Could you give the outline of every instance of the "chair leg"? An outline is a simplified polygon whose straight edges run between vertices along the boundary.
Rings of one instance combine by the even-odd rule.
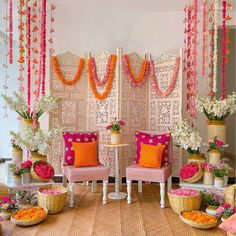
[[[69,183],[69,207],[74,207],[74,183]]]
[[[138,192],[141,193],[142,193],[142,181],[140,179],[138,182]]]
[[[168,192],[171,191],[172,187],[172,176],[169,176],[168,181],[167,179],[167,184]]]
[[[132,203],[131,192],[131,185],[132,181],[131,180],[127,180],[127,195],[128,193],[127,198],[127,203],[130,204]]]
[[[97,182],[96,181],[92,181],[92,192],[95,193],[96,192]]]
[[[63,173],[63,176],[62,183],[64,187],[67,187],[67,179],[65,175]]]
[[[107,187],[108,181],[107,180],[103,180],[103,194],[102,203],[105,204],[107,203]]]
[[[160,206],[161,208],[165,208],[165,182],[161,182],[160,185],[160,199],[161,197],[160,202]]]

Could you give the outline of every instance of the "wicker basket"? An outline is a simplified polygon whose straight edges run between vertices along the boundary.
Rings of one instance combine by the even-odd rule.
[[[227,232],[227,235],[230,236],[236,236],[236,234],[233,234],[229,232]]]
[[[201,201],[201,197],[200,193],[199,196],[180,196],[172,194],[168,192],[169,201],[172,209],[175,213],[179,214],[183,211],[190,210],[198,210],[200,209]]]
[[[35,173],[34,168],[37,164],[42,163],[52,166],[47,162],[43,161],[38,161],[34,163],[30,170],[31,177],[35,180],[39,182],[48,182],[52,179],[51,178],[47,179],[44,179],[38,176],[36,172]],[[54,168],[53,170],[53,177],[54,175]]]
[[[192,227],[200,229],[209,229],[214,227],[217,226],[218,222],[216,218],[215,220],[215,223],[211,224],[207,224],[199,223],[192,221],[183,217],[181,213],[179,216],[182,221]],[[209,215],[206,213],[202,212],[202,214],[206,214]]]
[[[12,217],[18,212],[15,212],[11,217],[11,222],[17,225],[22,226],[30,226],[35,225],[41,222],[46,218],[48,214],[48,210],[45,208],[43,208],[46,213],[45,216],[44,216],[41,218],[34,220],[18,220]]]
[[[49,186],[46,186],[39,188],[37,199],[38,199],[38,204],[40,207],[44,207],[48,209],[48,213],[50,214],[54,214],[58,213],[62,211],[65,205],[67,196],[67,189],[61,185],[53,185]],[[61,194],[43,194],[42,191],[46,189],[46,190],[50,190],[52,189],[61,192]]]
[[[187,179],[183,179],[183,181],[190,183],[194,183],[198,181],[202,178],[204,173],[202,167],[201,169],[201,165],[199,163],[198,165],[199,169],[197,173],[193,176],[192,177]]]

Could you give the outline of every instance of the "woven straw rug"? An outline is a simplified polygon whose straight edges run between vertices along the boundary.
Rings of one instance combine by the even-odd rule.
[[[92,193],[89,186],[82,186],[78,184],[75,188],[76,195],[75,200],[75,207],[72,209],[66,207],[62,213],[55,215],[49,215],[47,219],[39,225],[28,227],[21,227],[13,225],[10,221],[2,222],[4,236],[71,236],[146,236],[224,236],[227,234],[218,228],[210,230],[199,230],[192,228],[180,221],[178,217],[171,209],[168,204],[166,209],[160,209],[159,200],[159,187],[156,185],[143,185],[143,194],[138,194],[136,185],[133,188],[133,204],[127,205],[125,200],[119,201],[109,200],[107,205],[101,205],[101,188],[99,185],[96,193]],[[109,186],[109,191],[113,191],[113,186]],[[126,191],[125,186],[122,191]]]

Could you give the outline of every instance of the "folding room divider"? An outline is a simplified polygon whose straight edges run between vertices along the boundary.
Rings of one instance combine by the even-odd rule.
[[[134,134],[136,130],[154,130],[167,132],[171,127],[182,119],[182,63],[180,63],[178,79],[172,92],[168,97],[159,97],[152,88],[150,78],[141,86],[137,87],[133,87],[123,71],[122,62],[122,48],[117,48],[117,60],[114,78],[111,91],[108,97],[102,101],[95,98],[90,88],[87,70],[87,62],[78,82],[72,86],[65,85],[61,82],[51,68],[50,87],[50,91],[60,98],[59,107],[57,111],[49,115],[49,127],[52,128],[59,125],[63,126],[67,130],[95,130],[99,131],[99,158],[100,162],[111,168],[110,176],[114,176],[114,150],[108,149],[103,145],[110,141],[110,134],[106,127],[116,116],[127,123],[122,129],[122,140],[130,144],[130,146],[119,151],[122,176],[125,176],[125,167],[135,159],[135,141]],[[155,70],[157,74],[159,88],[164,92],[170,83],[177,55],[165,54],[157,58],[153,59]],[[77,72],[80,58],[70,53],[57,55],[58,64],[66,80],[71,80]],[[53,165],[57,174],[61,173],[61,166],[63,162],[63,141],[62,137],[58,137],[53,143],[51,152],[49,156],[49,160]],[[106,52],[100,52],[95,56],[98,77],[100,78],[105,74],[106,66],[110,53]],[[133,73],[138,76],[142,62],[142,58],[136,53],[130,53],[129,57]],[[182,165],[181,152],[178,148],[174,148],[173,157],[173,176],[178,176],[179,169]],[[104,87],[97,87],[98,92],[104,91]],[[182,50],[180,50],[180,56],[182,60]],[[87,61],[89,53],[85,57],[85,61]]]

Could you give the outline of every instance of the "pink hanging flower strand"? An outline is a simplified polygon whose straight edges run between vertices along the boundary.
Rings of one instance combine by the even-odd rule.
[[[28,58],[27,57],[28,61],[27,78],[28,78],[27,85],[27,90],[28,96],[27,94],[28,102],[28,115],[30,115],[31,111],[30,107],[31,105],[31,20],[30,22],[31,16],[31,11],[30,7],[28,7],[27,12],[27,29],[28,27],[27,36]]]
[[[14,0],[10,0],[9,5],[9,63],[12,64],[13,64],[13,10],[12,12],[13,5],[12,1]]]

